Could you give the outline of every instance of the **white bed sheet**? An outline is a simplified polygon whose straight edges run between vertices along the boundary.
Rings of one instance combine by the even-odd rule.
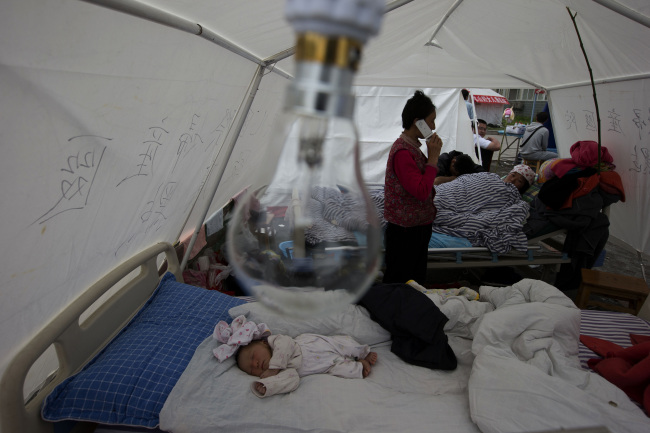
[[[216,342],[210,338],[203,342],[166,402],[160,415],[161,429],[175,433],[228,432],[302,432],[306,431],[357,432],[398,431],[402,433],[431,431],[458,432],[528,432],[605,425],[613,432],[650,432],[650,419],[617,388],[597,375],[580,369],[578,357],[580,314],[571,301],[554,287],[537,280],[523,280],[508,288],[481,287],[482,303],[460,297],[443,299],[437,295],[428,295],[450,319],[445,329],[459,362],[456,371],[436,371],[407,364],[390,352],[389,335],[369,319],[366,309],[352,306],[338,317],[323,320],[292,322],[265,312],[253,303],[233,308],[231,316],[246,313],[250,319],[289,334],[319,331],[325,335],[348,334],[373,347],[380,357],[369,378],[354,380],[323,375],[305,376],[296,392],[259,400],[249,389],[254,379],[239,370],[231,359],[221,364],[211,355]]]

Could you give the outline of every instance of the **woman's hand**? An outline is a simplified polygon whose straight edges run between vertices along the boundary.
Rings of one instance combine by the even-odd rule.
[[[262,374],[260,376],[262,379],[276,375],[280,372],[280,369],[267,369],[266,371],[262,372]]]
[[[437,166],[438,158],[440,154],[441,150],[443,144],[441,138],[435,133],[426,140],[426,144],[428,152],[427,153],[428,157],[427,164],[434,166]]]

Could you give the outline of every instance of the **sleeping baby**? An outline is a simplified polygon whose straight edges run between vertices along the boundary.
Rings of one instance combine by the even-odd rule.
[[[239,368],[246,373],[261,378],[251,384],[252,393],[261,398],[292,391],[297,389],[301,377],[313,374],[328,374],[345,378],[364,378],[369,375],[372,367],[377,361],[377,354],[370,351],[369,346],[360,344],[348,336],[325,336],[313,334],[301,334],[294,338],[284,335],[271,335],[265,324],[257,325],[253,322],[246,322],[245,316],[238,316],[229,327],[223,320],[215,330],[215,338],[223,343],[213,351],[220,362],[234,355]]]

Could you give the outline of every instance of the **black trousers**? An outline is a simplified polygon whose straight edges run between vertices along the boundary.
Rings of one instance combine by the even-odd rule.
[[[432,233],[432,225],[428,224],[420,226],[410,227],[403,227],[389,222],[385,232],[385,261],[386,269],[382,283],[405,283],[409,280],[414,280],[420,284],[424,284],[426,280],[428,244]]]

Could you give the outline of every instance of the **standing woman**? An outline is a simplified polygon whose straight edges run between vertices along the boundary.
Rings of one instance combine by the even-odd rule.
[[[433,202],[435,191],[433,187],[437,171],[437,163],[443,142],[435,133],[426,141],[427,156],[420,149],[419,139],[425,138],[416,125],[416,120],[423,119],[431,129],[435,130],[436,109],[431,100],[419,89],[407,102],[402,113],[402,124],[404,131],[394,143],[390,151],[386,167],[384,217],[388,223],[385,234],[385,257],[386,271],[383,279],[383,283],[405,283],[411,279],[423,284],[426,279],[428,245],[432,232],[432,223],[436,215],[436,209]]]

